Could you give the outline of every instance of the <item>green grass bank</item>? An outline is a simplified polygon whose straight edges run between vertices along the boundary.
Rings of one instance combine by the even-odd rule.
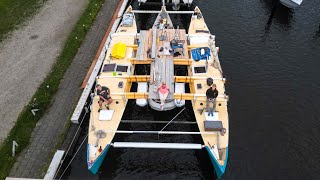
[[[37,11],[47,0],[0,0],[0,42],[5,38],[8,33],[17,27],[22,23],[31,18]]]
[[[15,125],[10,132],[6,139],[0,147],[0,179],[5,179],[9,175],[10,171],[16,160],[16,158],[21,152],[24,149],[29,145],[31,135],[36,124],[43,115],[48,107],[50,106],[53,96],[58,89],[59,84],[72,61],[85,37],[87,31],[93,22],[102,5],[105,0],[90,0],[89,4],[79,20],[68,37],[61,53],[57,59],[51,71],[44,80],[33,96],[31,101],[25,106],[22,112],[21,112]],[[12,141],[16,141],[19,145],[19,146],[16,152],[16,157],[12,157],[11,151],[12,147]],[[9,0],[0,0],[0,10],[3,11],[4,5],[12,3],[14,4],[18,2],[9,2]],[[36,109],[41,107],[41,111],[38,111],[35,116],[31,113],[31,109]],[[24,0],[29,3],[33,2],[39,3],[39,0]],[[5,31],[11,31],[6,28],[2,28],[0,31],[0,35]],[[17,10],[7,10],[12,15]],[[29,8],[24,14],[32,13]],[[0,29],[2,25],[2,17],[0,17]],[[21,12],[16,15],[19,16]]]

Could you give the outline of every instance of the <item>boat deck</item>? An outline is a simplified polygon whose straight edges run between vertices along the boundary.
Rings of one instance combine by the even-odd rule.
[[[150,68],[151,68],[150,72],[149,99],[159,99],[157,89],[163,81],[169,86],[170,90],[174,91],[174,59],[189,59],[187,44],[187,40],[186,31],[181,29],[151,29],[147,31],[141,31],[140,34],[139,45],[137,51],[136,60],[147,60],[151,58],[153,59]],[[170,42],[173,40],[177,40],[180,45],[173,50],[172,49]],[[173,93],[170,93],[166,99],[174,99]]]
[[[157,89],[161,84],[162,82],[166,82],[167,86],[169,86],[169,90],[173,92],[174,88],[174,67],[173,60],[172,56],[167,58],[156,58],[156,59],[151,65],[151,70],[149,90],[149,94],[148,98],[151,99],[159,99],[159,95],[157,91]],[[167,99],[172,99],[174,98],[173,93],[169,93],[167,97]]]
[[[155,43],[155,50],[154,55],[160,57],[158,58],[172,57],[175,59],[189,59],[187,44],[187,40],[186,31],[183,29],[165,29],[161,30],[157,29],[154,33],[152,29],[148,30],[141,30],[140,33],[139,41],[139,45],[137,49],[136,60],[147,60],[151,58],[153,43],[153,38],[156,42]],[[170,45],[170,41],[174,39],[176,38],[183,46],[183,48],[177,49],[175,51],[179,51],[180,55],[173,56],[173,54],[170,54],[169,49],[171,49]],[[160,52],[160,48],[164,48],[164,51]],[[155,36],[155,38],[152,37]]]
[[[215,46],[215,40],[204,21],[203,17],[199,9],[195,9],[196,14],[192,16],[187,36],[185,29],[174,29],[168,25],[172,24],[169,16],[165,13],[159,14],[153,28],[149,30],[141,30],[138,35],[135,24],[131,27],[121,26],[113,36],[108,48],[101,72],[96,80],[98,84],[109,87],[113,102],[109,105],[110,111],[104,105],[99,112],[98,96],[94,96],[90,117],[88,146],[88,162],[93,163],[96,161],[104,158],[100,153],[102,149],[106,149],[111,144],[120,147],[146,147],[147,143],[115,142],[115,144],[111,143],[115,133],[137,133],[160,134],[159,131],[130,131],[118,130],[119,125],[127,103],[127,99],[142,99],[150,104],[149,105],[157,111],[159,95],[157,90],[163,81],[169,86],[170,92],[166,100],[167,109],[164,106],[164,110],[169,110],[179,106],[175,104],[176,100],[191,100],[196,121],[199,128],[199,133],[202,137],[203,143],[200,148],[205,147],[206,148],[215,167],[219,176],[223,173],[226,165],[228,154],[229,128],[227,104],[228,98],[225,92],[225,82],[217,53],[219,48]],[[212,78],[219,92],[217,99],[214,115],[209,117],[206,107],[207,99],[205,95],[208,88],[207,78]],[[134,75],[135,64],[150,64],[150,76],[146,76]],[[149,89],[142,92],[130,92],[132,82],[147,82]],[[190,93],[181,93],[177,92],[174,94],[176,82],[183,83],[188,83],[190,89]],[[186,76],[174,76],[175,68],[175,64],[180,65],[187,66]],[[120,42],[126,45],[122,54],[117,52],[118,48],[112,49]],[[168,145],[152,143],[152,148],[157,147],[169,147]],[[186,132],[173,131],[169,134],[181,134]],[[190,52],[194,48],[199,48],[195,51]],[[191,59],[191,53],[195,60]],[[205,57],[198,58],[200,55]],[[111,52],[115,49],[115,53]],[[151,147],[149,143],[147,147]]]

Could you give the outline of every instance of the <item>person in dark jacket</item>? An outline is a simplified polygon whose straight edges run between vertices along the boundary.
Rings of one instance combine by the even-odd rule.
[[[105,101],[106,102],[105,107],[106,107],[108,111],[109,110],[109,106],[112,102],[113,101],[110,95],[110,89],[104,86],[102,86],[99,84],[96,85],[97,93],[98,97],[99,95],[99,102],[98,100],[99,105],[99,109],[98,111],[99,113],[102,108],[102,105]]]
[[[206,98],[207,96],[206,104],[206,108],[208,112],[208,116],[210,116],[210,113],[213,117],[213,112],[215,111],[216,105],[216,99],[218,95],[218,90],[217,92],[216,85],[214,84],[212,84],[208,89],[206,92]],[[212,104],[212,109],[210,106],[211,102]]]

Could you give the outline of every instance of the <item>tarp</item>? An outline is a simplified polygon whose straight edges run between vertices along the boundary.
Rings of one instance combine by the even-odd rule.
[[[209,59],[210,55],[210,49],[207,47],[200,47],[202,48],[197,48],[191,49],[191,54],[194,61],[204,60]],[[202,53],[201,55],[201,49],[205,50],[204,51],[203,55]]]

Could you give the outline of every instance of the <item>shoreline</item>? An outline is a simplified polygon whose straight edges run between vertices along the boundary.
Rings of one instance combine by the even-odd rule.
[[[16,159],[15,167],[22,165],[26,166],[27,173],[23,174],[30,175],[30,168],[36,170],[34,166],[37,158],[32,161],[29,161],[26,165],[20,162],[25,158],[30,158],[27,154],[36,155],[47,154],[51,150],[43,150],[49,145],[54,145],[59,141],[51,136],[53,131],[58,136],[60,135],[60,131],[69,119],[65,114],[61,114],[61,110],[55,109],[59,113],[54,113],[57,115],[63,116],[63,118],[59,120],[61,122],[57,122],[56,118],[52,119],[49,123],[44,124],[40,121],[43,119],[48,119],[50,111],[54,107],[57,100],[56,97],[60,89],[65,87],[61,87],[67,78],[64,75],[75,56],[76,59],[79,53],[76,55],[82,42],[86,39],[85,35],[89,29],[90,25],[94,20],[101,6],[101,0],[91,0],[89,5],[85,12],[81,14],[81,19],[77,19],[77,25],[72,27],[73,31],[69,34],[63,49],[56,62],[53,62],[53,68],[47,76],[44,81],[37,90],[32,99],[36,98],[36,102],[32,101],[27,105],[19,116],[19,119],[17,123],[11,131],[5,142],[1,145],[0,154],[1,154],[0,161],[6,165],[1,167],[1,171],[4,173],[0,177],[5,177]],[[16,140],[19,146],[16,153],[18,155],[14,158],[11,157],[11,140]],[[79,82],[70,82],[66,85],[75,84],[76,90],[83,79],[79,73],[78,78],[81,78]],[[41,110],[37,111],[35,116],[32,115],[30,108],[36,108],[42,106]],[[32,144],[34,141],[38,143],[44,142],[48,145],[38,146],[34,147]],[[44,137],[39,139],[40,129],[42,133],[52,133]],[[70,67],[73,74],[68,76],[74,77],[77,72],[77,68],[75,69]],[[86,58],[83,60],[90,63],[90,58]],[[60,127],[53,129],[54,123],[57,123],[55,125]],[[95,38],[87,40],[89,41],[96,40]],[[93,46],[91,51],[96,52]],[[85,65],[80,63],[80,67]],[[42,126],[46,126],[43,131]],[[75,97],[71,96],[69,97],[73,99]],[[23,149],[27,146],[29,147],[24,150]],[[36,148],[30,151],[30,148]],[[42,63],[38,63],[39,67]],[[22,172],[19,176],[23,176]],[[70,95],[73,95],[72,90]],[[87,56],[91,54],[89,52]],[[74,108],[71,105],[70,108]],[[83,26],[84,23],[85,29]]]

